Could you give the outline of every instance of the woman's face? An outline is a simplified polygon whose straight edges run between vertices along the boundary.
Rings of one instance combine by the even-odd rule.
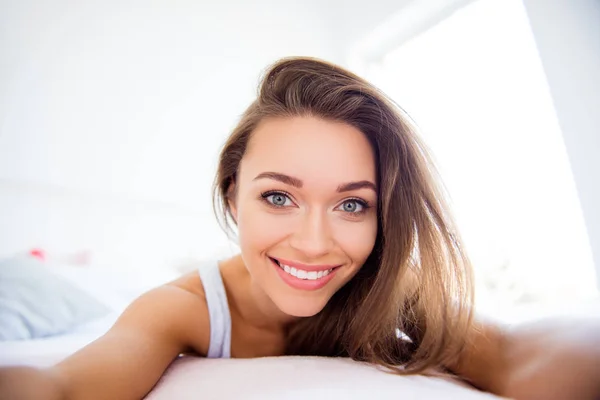
[[[375,161],[372,149],[366,137],[357,129],[347,124],[310,117],[266,119],[254,130],[241,164],[236,184],[236,197],[232,210],[238,226],[242,257],[254,282],[264,291],[280,310],[289,315],[301,317],[311,316],[321,311],[333,294],[357,273],[373,249],[377,232],[377,198]]]

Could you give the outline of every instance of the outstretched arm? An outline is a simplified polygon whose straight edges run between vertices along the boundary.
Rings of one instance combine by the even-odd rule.
[[[202,354],[208,343],[208,315],[202,299],[179,287],[169,284],[155,289],[143,295],[130,305],[109,332],[97,340],[51,368],[11,367],[0,368],[0,398],[5,399],[41,399],[64,400],[138,399],[144,397],[154,385],[171,362],[182,352],[192,349]]]
[[[502,327],[494,323],[477,320],[474,324],[469,336],[467,345],[456,362],[448,366],[454,372],[479,388],[501,395],[517,399],[586,399],[595,400],[600,398],[600,314],[595,318],[580,319],[570,318],[557,318],[538,321],[511,327]]]

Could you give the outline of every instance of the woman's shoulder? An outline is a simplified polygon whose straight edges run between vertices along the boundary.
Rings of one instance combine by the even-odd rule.
[[[182,331],[188,345],[192,351],[204,356],[208,350],[210,333],[209,329],[210,325],[208,308],[203,285],[199,274],[197,270],[188,272],[176,279],[163,285],[162,288],[158,288],[170,293],[168,301],[172,308],[171,312],[174,318],[181,321]]]
[[[186,272],[178,278],[167,284],[183,290],[197,297],[202,301],[206,303],[206,296],[211,294],[220,287],[228,286],[230,276],[227,272],[230,268],[231,259],[220,261],[215,260],[213,261],[195,262],[186,266]]]
[[[181,289],[186,292],[198,298],[201,302],[206,303],[204,287],[197,269],[186,273],[173,281],[169,282],[167,285],[175,287]]]

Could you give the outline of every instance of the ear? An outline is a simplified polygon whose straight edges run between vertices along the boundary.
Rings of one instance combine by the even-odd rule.
[[[227,200],[231,214],[233,218],[235,223],[237,224],[237,219],[238,221],[237,215],[236,194],[237,194],[235,181],[233,180],[229,186],[229,187],[227,191]]]

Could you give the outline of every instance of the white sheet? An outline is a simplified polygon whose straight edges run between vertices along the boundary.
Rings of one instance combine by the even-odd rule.
[[[24,365],[40,367],[51,366],[90,343],[105,333],[114,323],[119,316],[119,312],[114,312],[102,318],[78,327],[74,330],[66,334],[33,340],[13,341],[0,341],[0,366],[17,365]]]

